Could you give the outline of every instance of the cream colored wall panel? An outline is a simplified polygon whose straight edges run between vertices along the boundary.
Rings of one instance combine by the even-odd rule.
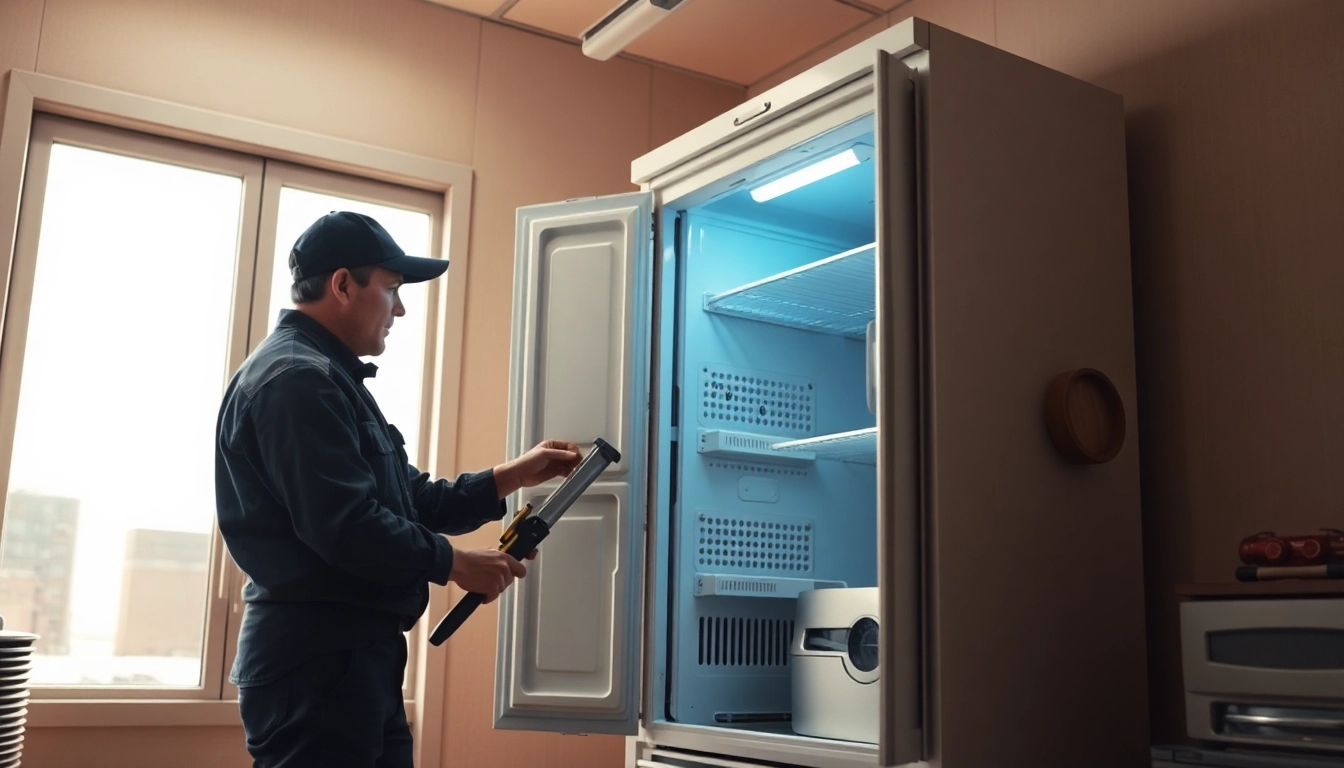
[[[582,32],[602,18],[618,4],[620,0],[519,0],[504,16],[507,20],[540,28],[578,39]]]
[[[4,98],[7,93],[5,73],[14,68],[33,70],[36,66],[43,7],[43,0],[4,0],[0,5],[0,124],[2,124],[5,105]]]
[[[460,470],[487,467],[505,458],[515,211],[521,205],[630,191],[629,162],[649,148],[651,67],[625,60],[602,62],[586,59],[577,47],[491,23],[483,28],[476,151],[472,161],[476,174],[458,454]],[[448,645],[443,768],[473,768],[480,765],[519,768],[535,764],[538,754],[559,768],[620,766],[625,744],[620,737],[568,737],[528,732],[493,731],[490,722],[497,618],[494,605],[483,606],[454,636]],[[454,542],[459,546],[489,546],[497,541],[498,529],[491,526]]]
[[[650,147],[657,147],[716,116],[732,109],[746,99],[746,89],[713,82],[655,66],[652,76],[652,134]]]
[[[115,4],[93,0],[47,0],[38,69],[44,73],[385,147],[466,163],[470,162],[480,20],[416,0],[230,0],[124,0]]]
[[[0,75],[13,68],[32,70],[36,67],[40,31],[42,23],[43,0],[4,0],[0,5]]]
[[[873,15],[848,5],[828,0],[694,0],[669,16],[627,48],[628,53],[745,85],[752,83],[789,62],[823,45],[870,19]]]
[[[748,89],[749,97],[753,97],[777,85],[886,29],[891,24],[887,15],[879,16],[823,46],[789,63],[752,84]]]
[[[996,28],[995,15],[996,3],[1003,0],[911,0],[887,15],[892,25],[911,17],[917,17],[934,24],[991,45],[996,44]]]

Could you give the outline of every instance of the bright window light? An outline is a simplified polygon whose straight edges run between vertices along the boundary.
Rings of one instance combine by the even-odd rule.
[[[226,375],[243,193],[242,177],[55,142],[51,147],[22,366],[0,562],[0,608],[6,628],[39,633],[28,679],[31,686],[130,686],[186,689],[201,684],[214,501],[213,489],[215,424]],[[88,371],[120,371],[124,374],[100,377],[93,397]],[[152,478],[144,459],[154,458]]]
[[[750,194],[756,202],[765,202],[829,176],[857,165],[861,162],[854,149],[852,148],[807,166],[752,190]]]

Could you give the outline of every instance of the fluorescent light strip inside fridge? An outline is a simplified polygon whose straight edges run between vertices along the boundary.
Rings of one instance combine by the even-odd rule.
[[[757,202],[765,202],[829,176],[857,165],[861,162],[854,149],[852,148],[812,164],[751,190],[751,196]]]

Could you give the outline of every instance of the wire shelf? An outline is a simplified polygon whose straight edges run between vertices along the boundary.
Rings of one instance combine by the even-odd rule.
[[[813,454],[816,459],[826,459],[873,465],[876,465],[877,445],[877,427],[773,444],[772,450],[787,452],[801,451]]]
[[[875,244],[870,244],[715,295],[705,295],[704,310],[715,313],[859,339],[864,338],[867,324],[875,315]]]

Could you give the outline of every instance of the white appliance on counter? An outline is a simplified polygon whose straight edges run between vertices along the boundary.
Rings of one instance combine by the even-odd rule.
[[[1266,596],[1259,599],[1249,596],[1189,600],[1180,604],[1182,659],[1188,735],[1203,742],[1241,748],[1298,749],[1344,759],[1344,598],[1337,594],[1305,594],[1289,598]]]
[[[1132,440],[1107,464],[1068,464],[1053,447],[1042,414],[1046,387],[1056,374],[1084,366],[1103,371],[1117,386],[1133,436],[1135,396],[1123,106],[1113,94],[914,18],[901,23],[632,162],[636,193],[522,208],[518,213],[508,452],[513,457],[544,438],[607,439],[623,454],[571,509],[523,580],[500,598],[495,727],[630,735],[628,766],[890,766],[921,762],[955,768],[1131,768],[1148,757],[1137,443]],[[837,583],[875,587],[882,675],[867,688],[879,701],[874,742],[810,736],[792,687],[801,594]],[[876,322],[876,415],[866,406],[868,322]],[[509,499],[511,510],[548,495],[545,485]]]

